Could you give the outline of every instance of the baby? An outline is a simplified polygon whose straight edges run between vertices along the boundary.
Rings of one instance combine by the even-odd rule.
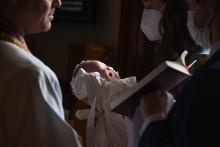
[[[116,99],[123,93],[132,85],[136,83],[136,77],[130,77],[123,79],[120,78],[118,74],[114,69],[99,61],[95,60],[88,60],[82,62],[76,66],[73,73],[73,77],[71,83],[72,90],[74,94],[78,99],[83,101],[87,104],[91,106],[91,109],[83,110],[78,110],[75,115],[80,119],[87,119],[86,144],[87,147],[127,147],[128,143],[128,134],[127,130],[130,125],[130,120],[124,116],[111,112],[109,104],[112,100]]]

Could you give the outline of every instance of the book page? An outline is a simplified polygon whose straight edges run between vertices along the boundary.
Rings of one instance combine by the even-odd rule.
[[[134,112],[137,105],[139,105],[139,101],[141,96],[148,93],[153,91],[158,88],[167,90],[168,91],[172,89],[180,83],[187,77],[190,75],[188,68],[177,62],[173,61],[165,61],[159,65],[151,72],[147,75],[140,81],[129,89],[122,95],[110,103],[110,107],[112,111],[120,114],[125,115],[132,117],[133,113]]]
[[[180,56],[176,61],[177,62],[178,62],[183,65],[186,66],[186,60],[185,62],[186,58],[186,55],[187,57],[188,51],[186,50],[184,50]]]

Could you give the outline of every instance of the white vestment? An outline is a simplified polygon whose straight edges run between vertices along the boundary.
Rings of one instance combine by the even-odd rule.
[[[127,117],[111,112],[110,107],[110,102],[116,99],[127,90],[128,90],[130,86],[136,83],[136,77],[131,77],[123,79],[116,79],[108,81],[100,77],[100,74],[96,72],[88,73],[81,68],[80,69],[76,76],[72,78],[71,84],[73,92],[77,98],[83,100],[83,98],[87,98],[87,102],[91,107],[91,109],[78,110],[75,115],[80,119],[87,119],[87,123],[86,142],[87,147],[127,147],[128,143],[128,129],[131,125],[130,121]]]
[[[64,119],[64,114],[62,104],[62,97],[60,85],[55,74],[43,63],[31,54],[11,43],[6,41],[0,41],[0,147],[80,147],[77,134],[66,122]]]

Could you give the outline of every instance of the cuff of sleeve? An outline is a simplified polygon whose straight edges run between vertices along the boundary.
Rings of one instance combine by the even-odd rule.
[[[163,113],[159,113],[152,115],[146,118],[145,119],[143,123],[139,133],[140,133],[140,135],[141,137],[144,131],[150,123],[156,121],[160,120],[164,120],[166,117],[167,116]]]

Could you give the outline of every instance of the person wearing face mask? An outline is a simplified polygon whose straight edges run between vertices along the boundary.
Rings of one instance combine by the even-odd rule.
[[[53,71],[41,61],[31,53],[26,44],[24,37],[29,34],[35,33],[46,32],[50,30],[54,16],[55,9],[61,7],[61,0],[0,0],[0,69],[1,67],[0,76],[0,147],[81,147],[76,131],[64,120],[64,112],[62,104],[62,98],[61,89],[57,77]]]
[[[166,106],[164,102],[167,98],[164,90],[157,90],[147,95],[142,96],[140,103],[141,105],[141,113],[145,120],[141,133],[142,133],[141,139],[139,143],[139,147],[196,147],[203,146],[201,147],[220,146],[219,138],[218,134],[220,130],[219,123],[220,125],[218,99],[220,96],[219,90],[220,76],[220,13],[220,0],[186,0],[189,6],[188,14],[188,27],[193,39],[204,48],[209,44],[210,50],[210,55],[207,61],[195,71],[187,84],[178,96],[170,112],[166,117],[164,114]]]
[[[161,0],[162,7],[161,5],[159,9],[159,10],[149,7],[147,2],[148,1],[144,2],[145,7],[146,7],[143,11],[143,13],[140,27],[143,32],[147,38],[151,41],[156,41],[161,40],[162,36],[161,36],[159,24],[162,16],[162,12],[165,6],[166,6],[166,2],[165,2]],[[159,3],[156,6],[161,4]]]
[[[194,18],[195,12],[197,8],[194,10],[189,10],[187,14],[188,16],[188,21],[187,26],[189,30],[190,34],[197,44],[206,48],[210,48],[211,47],[211,43],[209,38],[210,38],[209,34],[209,30],[208,26],[211,20],[211,17],[209,17],[209,18],[206,22],[204,27],[202,28],[200,28],[195,25]]]
[[[195,60],[201,57],[205,60],[209,53],[207,48],[202,48],[197,44],[192,39],[187,28],[187,17],[186,8],[185,4],[178,2],[178,0],[143,0],[144,8],[141,21],[140,28],[140,33],[138,47],[138,53],[140,57],[137,62],[138,62],[136,70],[137,80],[141,79],[151,71],[159,64],[165,60],[176,60],[181,54],[184,50],[188,50],[187,61],[185,62],[189,65],[193,59]],[[204,62],[197,62],[195,68]],[[144,65],[146,68],[142,68]],[[202,59],[198,61],[203,61]]]
[[[128,129],[131,124],[130,120],[126,117],[115,113],[110,111],[110,102],[116,99],[127,90],[131,86],[136,83],[136,77],[131,77],[120,79],[118,74],[113,68],[108,66],[102,62],[95,60],[86,60],[77,65],[73,73],[73,77],[71,82],[71,86],[73,94],[80,100],[84,102],[91,107],[90,109],[76,110],[76,117],[81,120],[87,120],[86,137],[86,147],[127,147],[128,143]]]
[[[200,47],[196,45],[190,36],[189,31],[188,33],[186,22],[187,18],[185,4],[175,0],[143,0],[144,8],[143,12],[140,26],[141,32],[140,40],[139,49],[143,48],[142,49],[141,58],[145,60],[139,60],[137,67],[137,78],[141,79],[145,76],[151,71],[159,64],[165,60],[176,60],[181,54],[184,50],[190,49],[186,59],[189,61],[193,61],[197,55],[190,54],[190,50],[195,50]],[[133,124],[131,130],[132,134],[130,138],[129,147],[136,147],[140,138],[139,132],[144,121],[140,113],[140,108],[138,107],[134,116],[133,120]],[[185,81],[179,85],[168,93],[167,94],[169,97],[168,101],[169,107],[171,107],[177,94],[182,90],[182,88],[187,81]],[[190,64],[187,61],[186,64]]]

